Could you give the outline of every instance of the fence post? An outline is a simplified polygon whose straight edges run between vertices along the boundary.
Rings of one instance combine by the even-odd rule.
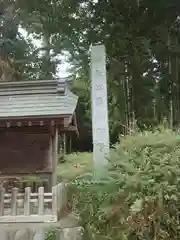
[[[34,237],[33,240],[45,240],[45,229],[41,228],[43,229],[41,229],[36,232]]]
[[[30,215],[30,204],[31,192],[31,188],[30,187],[26,187],[25,189],[24,200],[24,215],[26,216]]]
[[[53,186],[52,191],[52,213],[53,215],[57,215],[58,209],[57,211],[58,203],[58,195],[57,186]]]
[[[38,190],[38,213],[39,215],[43,215],[44,213],[44,187],[39,187]],[[34,239],[35,240],[45,240],[45,231],[42,227],[40,230],[36,232]]]
[[[57,194],[58,204],[57,202],[58,206],[58,215],[62,215],[60,214],[63,213],[64,210],[67,210],[64,208],[67,208],[67,185],[64,183],[60,183],[56,186],[57,188]]]
[[[44,187],[39,187],[38,190],[38,213],[39,215],[43,215],[44,213]]]
[[[17,200],[18,188],[13,188],[12,191],[12,195],[11,210],[11,215],[16,216],[17,214]]]

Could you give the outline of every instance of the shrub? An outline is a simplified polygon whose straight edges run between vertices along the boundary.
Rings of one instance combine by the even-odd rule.
[[[103,240],[107,239],[120,240],[139,240],[180,239],[179,231],[180,229],[180,192],[180,139],[171,130],[163,130],[152,133],[147,132],[122,139],[121,144],[116,146],[116,150],[112,152],[108,174],[104,178],[99,181],[93,180],[92,174],[86,176],[82,178],[77,178],[74,182],[72,189],[76,198],[76,209],[81,216],[83,225],[87,234],[86,239],[94,239]]]

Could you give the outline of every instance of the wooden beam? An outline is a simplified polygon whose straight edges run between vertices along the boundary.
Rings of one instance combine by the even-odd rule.
[[[76,132],[77,131],[77,127],[75,126],[70,126],[66,128],[62,128],[60,124],[59,126],[59,132],[63,133],[68,132]]]
[[[49,176],[51,175],[52,171],[51,169],[51,171],[37,172],[27,172],[29,171],[22,173],[3,173],[3,171],[0,175],[0,182],[7,179],[12,179],[17,178],[17,179],[21,178],[26,179],[28,174],[28,176],[31,175],[31,177],[39,177],[43,179],[45,178],[45,179]]]
[[[0,127],[12,127],[16,126],[21,127],[22,125],[22,127],[31,125],[32,126],[38,126],[49,125],[62,124],[60,125],[64,126],[64,118],[55,118],[49,119],[39,118],[31,119],[33,118],[25,119],[20,119],[16,118],[18,119],[3,119],[5,120],[0,119]]]
[[[55,126],[53,126],[50,124],[48,125],[44,125],[34,126],[36,125],[28,126],[9,126],[8,128],[0,127],[0,133],[3,132],[11,132],[28,133],[37,134],[41,133],[41,134],[45,133],[49,134],[54,132]],[[64,128],[64,126],[62,125],[58,125],[59,132],[63,132],[61,133],[68,132],[75,132],[76,130],[77,129],[73,126],[71,127],[70,125],[68,128]]]
[[[50,132],[50,127],[48,126],[24,126],[18,127],[20,126],[13,126],[15,127],[10,127],[6,128],[0,127],[0,133],[7,132],[24,133],[40,134],[46,133],[49,134]]]
[[[57,222],[57,216],[55,215],[29,215],[31,216],[18,215],[14,216],[7,215],[3,216],[0,216],[0,224],[5,223],[3,224],[14,223],[47,223],[45,222],[50,223]]]
[[[70,114],[63,114],[59,116],[55,115],[51,115],[47,116],[43,115],[37,116],[39,115],[35,116],[29,116],[23,117],[25,116],[8,117],[2,117],[0,118],[0,122],[3,121],[12,121],[16,120],[17,121],[21,120],[25,121],[23,120],[30,121],[34,121],[45,120],[43,121],[50,120],[63,120],[64,118],[68,118],[72,115]]]
[[[44,130],[47,132],[49,132],[57,126],[60,132],[77,132],[77,126],[70,125],[68,126],[64,126],[64,123],[61,121],[56,122],[53,120],[48,122],[42,121],[35,122],[29,121],[28,122],[18,121],[10,122],[12,121],[2,122],[4,123],[0,122],[0,131],[11,131],[24,132],[22,131],[29,132],[33,132],[34,130],[37,132],[43,132]]]

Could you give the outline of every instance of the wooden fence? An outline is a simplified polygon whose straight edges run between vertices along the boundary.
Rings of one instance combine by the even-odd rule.
[[[44,192],[44,187],[39,187],[37,193],[32,193],[30,187],[26,187],[24,193],[19,193],[17,188],[13,188],[11,193],[6,193],[4,188],[0,188],[0,224],[13,223],[54,223],[58,221],[63,208],[65,208],[67,204],[67,187],[65,183],[60,183],[52,188],[52,192],[47,192],[49,193]]]

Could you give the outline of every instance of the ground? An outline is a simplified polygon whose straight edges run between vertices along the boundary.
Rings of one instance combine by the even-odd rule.
[[[75,153],[67,155],[64,163],[59,164],[58,169],[58,179],[72,180],[73,179],[78,176],[83,174],[83,173],[87,172],[92,169],[93,164],[92,153],[88,153],[86,152],[84,153]]]

